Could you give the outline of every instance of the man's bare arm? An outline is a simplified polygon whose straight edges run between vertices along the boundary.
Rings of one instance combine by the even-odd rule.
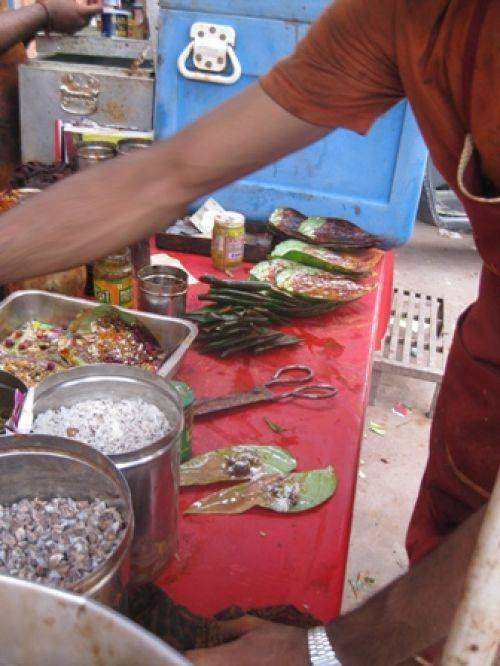
[[[147,151],[116,159],[71,177],[0,217],[0,283],[52,272],[87,262],[163,228],[184,212],[191,201],[321,138],[328,130],[314,126],[294,117],[271,100],[258,85],[254,85],[170,139],[159,143]]]
[[[31,6],[5,12],[0,14],[0,53],[3,53],[16,44],[29,41],[36,33],[47,25],[48,19],[47,12],[40,4],[36,3]]]
[[[437,549],[427,556],[409,572],[375,595],[358,609],[340,617],[329,625],[328,630],[335,650],[342,664],[349,666],[395,666],[428,647],[439,642],[447,636],[462,593],[466,574],[484,515],[483,508],[462,525]],[[194,664],[202,666],[224,666],[231,663],[246,666],[257,664],[264,666],[306,666],[309,662],[305,630],[271,623],[247,616],[243,619],[219,624],[225,638],[241,638],[220,647],[194,651],[187,654]]]

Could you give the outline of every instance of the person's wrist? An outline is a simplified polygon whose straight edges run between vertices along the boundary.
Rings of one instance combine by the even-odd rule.
[[[47,4],[46,0],[36,0],[33,6],[33,10],[37,12],[37,13],[40,18],[40,28],[44,28],[48,31],[50,29],[51,21],[51,17],[49,8]]]

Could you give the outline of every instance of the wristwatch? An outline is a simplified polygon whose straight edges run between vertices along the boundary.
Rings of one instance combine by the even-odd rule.
[[[309,657],[311,666],[342,666],[341,663],[336,656],[331,644],[324,626],[316,626],[308,630],[308,641]]]

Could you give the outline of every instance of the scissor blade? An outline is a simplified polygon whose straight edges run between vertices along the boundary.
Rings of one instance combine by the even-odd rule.
[[[214,398],[196,400],[194,406],[194,418],[228,410],[239,408],[258,403],[273,400],[275,395],[267,388],[263,386],[261,387],[256,387],[250,391]]]

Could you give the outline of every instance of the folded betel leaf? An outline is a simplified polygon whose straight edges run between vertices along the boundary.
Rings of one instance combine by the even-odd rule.
[[[269,218],[268,225],[270,230],[288,236],[295,237],[299,232],[299,227],[307,218],[307,217],[294,209],[290,208],[276,208]]]
[[[332,272],[356,275],[368,274],[378,263],[383,253],[380,249],[373,248],[351,252],[337,252],[323,247],[313,246],[300,240],[290,239],[277,244],[271,253],[271,257],[282,260],[290,260],[294,262]]]
[[[236,445],[231,447],[222,448],[197,456],[182,464],[180,478],[181,486],[200,485],[228,481],[254,479],[264,475],[279,473],[287,473],[295,469],[296,461],[289,453],[279,446]]]
[[[249,274],[250,278],[259,281],[268,283],[274,286],[276,273],[286,268],[294,268],[298,267],[297,262],[281,258],[274,258],[260,262],[251,269]]]
[[[276,287],[290,294],[308,299],[326,301],[334,303],[344,303],[356,300],[372,290],[375,286],[361,284],[347,277],[335,276],[325,271],[306,266],[299,269],[285,269],[279,272],[276,277]]]
[[[135,325],[138,320],[134,315],[121,310],[111,305],[102,304],[95,307],[82,310],[70,324],[69,329],[75,333],[88,333],[92,331],[92,324],[98,321],[105,319],[111,320],[116,319],[120,319],[128,325]]]
[[[341,249],[346,248],[365,248],[377,246],[381,245],[381,240],[375,236],[365,231],[356,225],[346,220],[338,218],[312,217],[307,217],[299,226],[298,233],[304,240],[318,244]]]
[[[273,475],[267,476],[213,493],[193,503],[184,513],[189,514],[240,514],[256,506],[282,513],[294,513],[310,509],[321,504],[330,498],[335,491],[337,484],[336,476],[332,466],[321,469],[283,475]]]

